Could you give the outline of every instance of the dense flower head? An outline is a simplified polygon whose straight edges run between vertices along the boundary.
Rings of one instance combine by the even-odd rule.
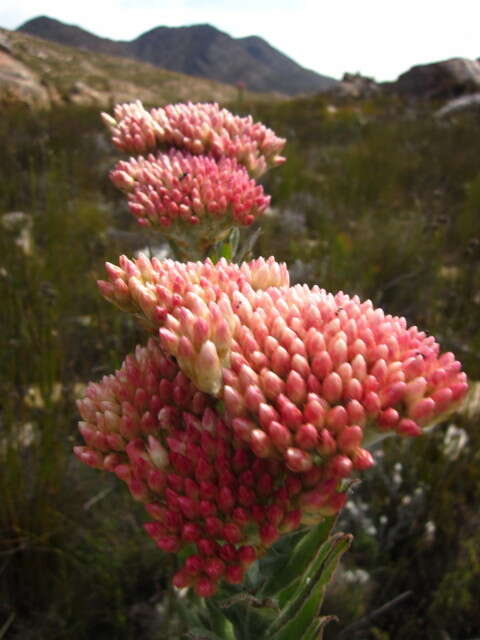
[[[274,132],[260,123],[255,123],[251,116],[243,117],[235,116],[215,103],[177,104],[147,111],[139,100],[135,102],[118,105],[114,108],[113,117],[107,114],[102,114],[105,123],[111,131],[113,143],[122,151],[135,154],[173,147],[198,155],[210,154],[216,158],[235,158],[254,177],[260,176],[269,168],[283,163],[285,159],[280,155],[286,141],[276,136]]]
[[[212,595],[220,578],[233,583],[242,581],[245,569],[283,533],[295,529],[302,523],[310,524],[336,512],[344,505],[346,497],[339,489],[339,480],[325,469],[299,476],[286,468],[282,461],[259,459],[223,421],[216,408],[212,397],[198,390],[180,370],[175,360],[163,353],[157,340],[152,338],[145,347],[138,347],[116,373],[88,386],[84,398],[77,403],[82,417],[79,427],[86,444],[75,448],[76,454],[85,464],[112,472],[126,483],[133,497],[142,502],[153,520],[145,525],[145,529],[159,547],[168,553],[190,548],[190,554],[173,580],[176,586],[194,586],[200,596]]]
[[[250,225],[268,206],[270,199],[248,174],[245,168],[232,158],[222,158],[218,161],[210,156],[197,156],[178,150],[171,151],[119,162],[110,174],[112,183],[127,194],[130,211],[140,224],[160,227],[166,236],[186,245],[192,244],[192,235],[198,235],[200,244],[208,245],[215,241],[233,225]]]
[[[451,353],[440,354],[438,342],[415,327],[408,328],[405,319],[388,315],[367,301],[341,293],[333,295],[317,287],[289,286],[285,278],[279,278],[283,268],[272,259],[235,266],[223,261],[214,265],[210,262],[182,264],[173,261],[153,262],[142,256],[136,263],[124,261],[121,267],[109,267],[110,281],[100,284],[103,294],[136,314],[144,314],[153,330],[158,333],[163,350],[175,358],[185,375],[201,390],[221,399],[225,408],[223,418],[238,438],[247,444],[258,457],[284,460],[289,469],[295,472],[305,472],[317,467],[328,468],[335,477],[348,477],[354,469],[365,469],[374,462],[366,447],[374,438],[388,431],[411,436],[419,435],[424,427],[436,421],[466,394],[468,386],[460,364]],[[203,280],[198,279],[203,270],[210,275]],[[142,277],[128,275],[136,269]]]

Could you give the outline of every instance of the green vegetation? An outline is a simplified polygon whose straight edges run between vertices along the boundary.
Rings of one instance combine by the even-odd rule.
[[[166,583],[171,564],[140,529],[144,516],[119,483],[76,462],[70,450],[77,441],[75,399],[84,383],[112,371],[137,342],[138,330],[125,314],[117,313],[98,296],[95,285],[104,261],[129,250],[112,230],[136,231],[123,203],[108,182],[107,173],[115,158],[99,122],[97,110],[71,108],[33,115],[16,109],[4,110],[0,122],[0,213],[23,211],[22,233],[0,219],[0,350],[0,639],[172,639],[182,637],[177,604]],[[255,252],[288,261],[294,279],[368,297],[392,313],[401,314],[434,335],[463,362],[471,380],[480,380],[480,162],[480,123],[469,114],[438,122],[428,105],[414,110],[392,100],[337,105],[335,112],[322,98],[242,106],[288,139],[287,164],[267,177],[275,211],[264,220]],[[327,626],[327,638],[338,638],[341,629],[364,617],[364,624],[348,631],[344,638],[376,640],[472,638],[480,633],[477,590],[480,574],[478,506],[480,496],[479,413],[472,399],[468,409],[417,442],[386,441],[376,467],[366,474],[340,524],[356,536],[323,610],[340,616],[341,624]],[[370,619],[369,615],[407,591],[401,603]]]

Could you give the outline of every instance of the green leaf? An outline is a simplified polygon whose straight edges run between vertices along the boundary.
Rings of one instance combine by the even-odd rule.
[[[251,254],[254,246],[262,232],[261,228],[259,226],[254,232],[249,234],[246,239],[241,246],[237,246],[236,250],[234,254],[235,257],[235,261],[239,263],[245,260],[251,259]]]
[[[332,621],[338,621],[338,618],[335,616],[325,616],[321,617],[318,617],[313,620],[308,628],[304,634],[301,640],[322,640],[323,636],[323,632],[327,624]]]
[[[287,562],[281,561],[281,569],[273,573],[260,590],[259,594],[264,595],[274,595],[287,588],[293,582],[300,579],[318,553],[321,546],[327,539],[336,521],[336,515],[323,520],[322,522],[314,527],[303,537],[290,554]],[[268,563],[268,555],[266,560]]]
[[[306,633],[310,633],[309,628],[314,617],[318,615],[325,591],[340,558],[351,544],[352,536],[348,534],[337,534],[322,544],[315,559],[301,578],[297,588],[282,610],[280,614],[267,630],[266,637],[270,640],[289,640],[293,639],[303,640]]]
[[[223,640],[235,640],[234,626],[215,601],[211,600],[207,600],[205,601],[209,614],[209,621],[213,631]]]

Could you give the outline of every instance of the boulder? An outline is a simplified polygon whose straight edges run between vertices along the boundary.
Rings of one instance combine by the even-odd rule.
[[[458,113],[467,111],[480,113],[480,92],[475,93],[462,96],[449,101],[434,114],[440,118],[454,115]]]
[[[418,65],[399,76],[398,80],[392,84],[392,89],[404,97],[430,99],[445,99],[454,98],[464,94],[480,91],[480,62],[476,60],[471,60],[464,58],[453,58],[448,60],[422,65]]]

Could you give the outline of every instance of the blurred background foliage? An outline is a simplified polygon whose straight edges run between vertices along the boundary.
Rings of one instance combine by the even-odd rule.
[[[355,489],[338,525],[356,536],[330,591],[324,612],[339,615],[340,623],[329,625],[327,637],[358,640],[443,639],[469,640],[480,634],[479,592],[480,568],[480,439],[478,427],[480,394],[474,382],[480,379],[480,121],[477,114],[461,114],[447,120],[433,117],[435,105],[409,105],[390,98],[332,104],[319,97],[258,104],[225,105],[236,111],[249,112],[288,139],[286,164],[266,176],[265,187],[272,196],[273,209],[265,216],[254,254],[271,255],[288,263],[294,280],[359,295],[437,336],[444,350],[454,350],[474,384],[467,406],[432,433],[416,441],[386,440],[376,453],[377,464]],[[167,587],[173,561],[156,549],[140,529],[144,515],[120,484],[76,462],[70,451],[77,441],[75,400],[87,381],[112,371],[143,337],[130,318],[112,308],[97,295],[95,280],[102,275],[104,260],[148,246],[152,241],[135,227],[122,199],[109,184],[107,174],[116,157],[101,127],[97,110],[72,107],[36,114],[16,108],[2,110],[0,121],[0,345],[0,639],[155,639],[183,637],[180,610],[186,604]]]

